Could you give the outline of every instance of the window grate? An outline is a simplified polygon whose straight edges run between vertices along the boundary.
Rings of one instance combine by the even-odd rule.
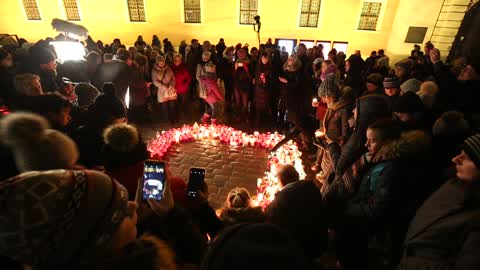
[[[254,18],[258,13],[258,0],[240,0],[240,19],[239,23],[242,24],[250,25],[255,24],[255,22]]]
[[[144,0],[127,0],[129,14],[130,22],[146,22],[145,9],[144,4]]]
[[[318,21],[320,9],[321,0],[303,0],[300,15],[300,19],[299,26],[302,27],[311,27],[316,28],[318,25]]]
[[[26,15],[28,20],[41,20],[41,16],[39,10],[36,0],[23,0],[23,3]]]
[[[79,21],[81,20],[79,10],[78,5],[76,0],[63,0],[64,5],[66,14],[66,17],[68,21]]]
[[[378,21],[380,14],[381,8],[381,4],[383,3],[377,2],[364,2],[363,4],[358,30],[361,30],[376,31]]]
[[[184,22],[187,23],[201,23],[201,7],[200,0],[184,0]]]

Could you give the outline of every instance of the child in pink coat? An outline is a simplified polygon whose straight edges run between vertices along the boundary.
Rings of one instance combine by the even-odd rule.
[[[217,117],[219,112],[218,109],[219,102],[224,102],[224,97],[219,88],[217,83],[216,72],[216,68],[213,63],[209,62],[205,66],[206,73],[200,77],[200,81],[206,88],[206,96],[204,99],[208,106],[207,110],[202,117],[202,123],[208,123],[210,118],[212,124],[217,124]]]

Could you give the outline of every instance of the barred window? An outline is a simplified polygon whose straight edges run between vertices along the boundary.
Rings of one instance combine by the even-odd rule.
[[[377,2],[364,2],[363,5],[361,13],[360,22],[359,20],[358,30],[361,30],[376,31],[377,24],[380,14],[381,8],[381,4],[383,3]]]
[[[26,15],[28,20],[41,20],[41,16],[39,10],[36,0],[23,0],[23,3]]]
[[[302,0],[302,3],[300,15],[300,19],[299,26],[302,27],[317,27],[320,9],[321,0]]]
[[[258,0],[240,0],[240,24],[245,24],[250,25],[255,23],[254,17],[258,14]]]
[[[201,23],[201,5],[200,0],[184,0],[184,22],[187,23]]]
[[[68,21],[79,21],[81,20],[79,10],[78,5],[76,0],[63,0],[65,10],[66,14],[66,17]]]
[[[146,22],[144,0],[127,0],[129,14],[130,22]]]

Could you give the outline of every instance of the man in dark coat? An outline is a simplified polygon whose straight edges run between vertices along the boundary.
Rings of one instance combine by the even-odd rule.
[[[480,269],[480,257],[477,253],[480,249],[480,147],[480,133],[465,140],[462,152],[452,160],[455,164],[457,172],[455,178],[447,182],[431,196],[424,203],[419,209],[409,228],[404,244],[404,255],[398,268],[403,270],[418,269]]]
[[[274,224],[287,231],[303,250],[309,259],[313,260],[321,256],[326,249],[328,241],[327,238],[327,225],[320,192],[313,181],[303,180],[305,181],[299,181],[298,173],[293,166],[287,165],[279,171],[278,176],[282,185],[285,185],[281,191],[275,195],[275,199],[269,206],[267,210],[267,221]]]
[[[129,59],[129,54],[127,50],[123,49],[119,49],[116,55],[116,59],[109,63],[105,63],[99,66],[97,72],[94,79],[93,84],[98,89],[102,89],[104,83],[108,82],[112,82],[115,86],[115,93],[116,97],[123,101],[125,98],[129,84],[132,80],[131,79],[131,69],[127,62]]]
[[[59,87],[57,83],[57,69],[56,57],[50,49],[45,47],[41,45],[35,45],[30,49],[30,53],[29,66],[27,67],[27,71],[34,74],[38,75],[44,92],[53,92],[59,90]]]

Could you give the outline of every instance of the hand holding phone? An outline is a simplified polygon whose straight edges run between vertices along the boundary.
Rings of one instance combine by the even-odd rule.
[[[190,173],[187,190],[187,197],[192,198],[197,198],[199,194],[198,195],[198,191],[203,191],[203,190],[205,183],[205,169],[199,168],[190,168]]]

